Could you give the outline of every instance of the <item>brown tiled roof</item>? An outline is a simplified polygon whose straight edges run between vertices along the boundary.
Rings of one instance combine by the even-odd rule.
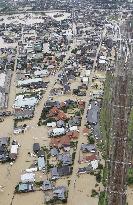
[[[97,160],[97,156],[93,154],[94,155],[86,156],[85,159],[86,161],[90,161]]]
[[[62,111],[59,111],[59,112],[57,116],[58,119],[61,120],[66,120],[67,118],[66,114]]]
[[[67,133],[66,136],[67,136],[71,139],[77,139],[79,135],[79,132],[75,131],[71,131]]]
[[[70,138],[67,136],[63,136],[59,138],[52,138],[50,144],[50,146],[60,147],[64,145],[70,145]]]
[[[66,105],[66,103],[65,102],[61,102],[60,105],[61,107],[65,107]]]
[[[94,154],[87,156],[79,160],[79,163],[83,163],[82,162],[84,163],[86,162],[90,162],[96,160],[97,160],[97,156]]]
[[[54,108],[50,109],[50,113],[54,114],[58,114],[59,113],[59,109],[56,107],[52,107]]]
[[[85,108],[85,101],[80,100],[79,102],[78,100],[78,107],[81,108]]]
[[[77,102],[79,103],[77,104],[81,105],[85,105],[85,101],[81,100]]]

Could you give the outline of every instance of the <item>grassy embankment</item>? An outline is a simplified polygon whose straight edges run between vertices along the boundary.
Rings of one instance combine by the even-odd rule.
[[[102,154],[102,156],[104,160],[108,159],[109,155],[110,143],[111,143],[110,132],[112,115],[111,108],[112,95],[112,91],[113,79],[114,79],[112,73],[107,71],[106,78],[104,89],[104,94],[102,102],[102,105],[100,113],[100,127],[102,138],[101,142],[98,143],[98,146]],[[105,160],[105,165],[103,169],[102,176],[102,182],[104,186],[105,188],[107,184],[107,182],[109,171],[108,165]],[[107,205],[107,193],[105,192],[101,192],[99,197],[99,201],[98,205]]]

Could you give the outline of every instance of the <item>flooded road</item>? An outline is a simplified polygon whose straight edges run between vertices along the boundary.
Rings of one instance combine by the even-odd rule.
[[[10,164],[0,164],[0,185],[4,187],[2,191],[0,191],[0,204],[5,205],[14,205],[23,204],[34,205],[38,204],[39,205],[44,204],[44,193],[42,192],[37,192],[24,195],[23,193],[20,197],[20,195],[14,195],[15,186],[19,183],[21,174],[23,169],[24,170],[30,167],[34,160],[35,159],[28,157],[28,152],[32,152],[32,146],[34,142],[39,142],[43,147],[43,145],[48,146],[49,142],[47,138],[47,130],[44,126],[38,127],[37,124],[39,120],[44,104],[47,100],[48,99],[50,90],[52,89],[55,83],[58,78],[58,73],[54,76],[52,76],[52,79],[48,85],[48,87],[42,99],[39,103],[35,110],[35,113],[33,119],[28,121],[27,119],[26,123],[31,127],[25,134],[21,134],[14,136],[13,133],[13,117],[10,117],[6,119],[5,120],[1,125],[0,123],[0,128],[1,136],[10,136],[12,140],[13,139],[17,140],[21,146],[19,150],[19,154],[18,158],[12,167]],[[15,63],[15,67],[11,83],[11,90],[9,98],[9,104],[8,108],[12,111],[12,106],[14,102],[16,93],[15,85],[16,71],[16,61]],[[72,49],[76,47],[76,42],[74,39],[73,45],[72,43],[68,52],[67,52],[63,62],[61,64],[58,70],[62,69],[62,68],[71,55],[71,53]],[[16,54],[16,58],[17,60],[17,56]],[[33,199],[34,196],[34,201]]]

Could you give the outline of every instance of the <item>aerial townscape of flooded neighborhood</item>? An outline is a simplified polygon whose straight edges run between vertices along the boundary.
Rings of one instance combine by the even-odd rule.
[[[133,205],[133,4],[132,0],[122,1],[104,0],[0,0],[0,7],[0,205],[56,205]]]

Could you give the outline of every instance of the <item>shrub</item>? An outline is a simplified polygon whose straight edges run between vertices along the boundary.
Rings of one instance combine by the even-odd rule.
[[[99,184],[101,181],[101,174],[99,173],[97,174],[96,175],[96,180]]]
[[[68,187],[70,184],[71,180],[68,180]]]
[[[98,169],[101,169],[99,170],[103,169],[103,165],[102,164],[98,164]]]
[[[95,189],[92,189],[92,192],[91,197],[94,197],[99,194],[98,193]]]
[[[75,157],[76,152],[73,152],[72,155],[72,160],[74,163]]]
[[[75,116],[81,116],[81,112],[80,111],[76,111],[78,112],[75,112]]]
[[[44,181],[38,181],[40,182],[35,182],[35,186],[39,187],[42,186],[43,182]]]
[[[98,205],[107,205],[108,204],[107,201],[107,196],[106,192],[100,192]]]
[[[133,183],[133,168],[129,168],[128,171],[128,181],[127,179],[128,185],[132,185]]]
[[[93,137],[89,137],[88,139],[90,144],[94,144],[95,143],[95,139]]]

